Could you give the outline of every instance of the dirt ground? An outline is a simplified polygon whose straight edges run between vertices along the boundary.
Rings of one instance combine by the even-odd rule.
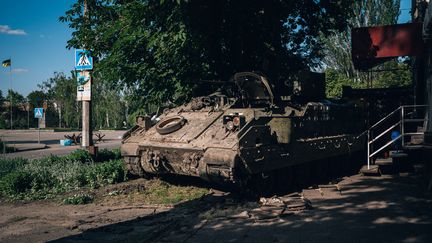
[[[138,179],[100,189],[98,199],[93,203],[85,205],[65,205],[56,201],[48,201],[25,203],[13,203],[1,202],[0,207],[0,242],[137,242],[432,242],[432,193],[426,190],[428,178],[420,165],[415,173],[402,173],[377,177],[368,177],[357,175],[341,178],[337,185],[318,185],[304,190],[297,195],[309,200],[312,207],[299,210],[283,210],[279,207],[267,206],[260,206],[256,200],[247,200],[228,193],[210,189],[213,193],[198,199],[170,206],[146,205],[140,202],[138,193],[131,193],[125,196],[106,196],[108,191],[140,187],[146,180]]]

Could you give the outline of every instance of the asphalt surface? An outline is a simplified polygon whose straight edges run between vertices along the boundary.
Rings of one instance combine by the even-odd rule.
[[[1,157],[14,158],[12,157],[34,158],[38,158],[50,155],[65,155],[81,147],[80,145],[64,146],[60,146],[60,140],[65,139],[65,135],[78,135],[80,131],[63,132],[45,131],[41,129],[40,136],[40,143],[38,143],[38,130],[0,130],[0,140],[6,142],[8,147],[14,147],[18,149],[18,152],[3,154],[1,150]],[[121,137],[125,131],[100,131],[101,135],[105,135],[101,141],[94,144],[100,149],[112,149],[120,147],[121,141]],[[94,135],[94,141],[98,140]]]

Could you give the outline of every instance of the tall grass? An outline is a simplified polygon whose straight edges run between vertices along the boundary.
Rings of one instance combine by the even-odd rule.
[[[103,150],[101,151],[103,162],[98,163],[94,161],[100,161],[101,157],[93,159],[87,151],[82,150],[78,150],[67,156],[50,156],[40,159],[31,160],[23,159],[0,159],[0,195],[14,199],[43,199],[51,197],[56,194],[85,187],[96,188],[109,184],[121,182],[126,180],[126,170],[122,160],[120,160],[116,153]]]

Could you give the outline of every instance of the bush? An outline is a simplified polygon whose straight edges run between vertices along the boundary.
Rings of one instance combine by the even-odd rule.
[[[18,198],[42,199],[49,197],[55,194],[84,187],[88,187],[95,188],[109,184],[121,182],[126,180],[126,170],[122,160],[113,160],[97,163],[93,162],[89,154],[83,150],[78,150],[67,156],[60,157],[58,156],[51,156],[40,159],[31,160],[17,159],[8,159],[0,160],[0,194],[11,197],[16,197],[25,192],[26,196]],[[115,152],[109,155],[114,156]]]
[[[97,155],[96,161],[101,161],[116,160],[121,159],[121,153],[119,148],[112,150],[104,149],[100,150]]]
[[[93,161],[92,157],[88,151],[81,149],[77,149],[70,154],[65,157],[68,159],[74,161],[80,161],[83,163],[89,162]]]
[[[93,164],[86,173],[86,180],[92,188],[97,188],[104,185],[117,183],[125,181],[127,179],[126,175],[127,171],[124,166],[123,160],[110,160],[109,162]]]
[[[32,178],[31,174],[25,171],[15,171],[8,174],[1,179],[0,184],[0,191],[7,195],[15,195],[26,192],[27,190],[31,189],[32,183],[33,178]]]
[[[14,158],[12,159],[0,159],[0,179],[6,175],[14,171],[21,169],[28,161],[28,160],[21,158]]]
[[[36,160],[32,160],[26,165],[25,170],[31,173],[34,179],[32,185],[32,189],[35,191],[44,191],[61,192],[81,187],[86,185],[84,173],[89,164],[83,164],[79,158],[76,160],[72,160],[67,156],[63,157],[52,156]]]

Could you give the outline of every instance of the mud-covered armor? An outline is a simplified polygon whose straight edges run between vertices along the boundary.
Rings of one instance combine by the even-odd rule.
[[[217,92],[207,96],[194,98],[188,103],[165,111],[158,117],[159,121],[155,124],[147,117],[137,119],[137,125],[125,134],[122,144],[121,150],[130,173],[140,176],[147,174],[177,174],[200,177],[208,181],[244,186],[254,177],[265,177],[266,173],[270,173],[304,163],[338,156],[362,150],[364,141],[356,138],[363,128],[362,111],[354,104],[343,102],[334,102],[324,99],[324,80],[312,75],[312,81],[293,80],[289,85],[280,87],[274,86],[265,76],[250,72],[236,73],[233,78],[236,95],[227,95],[222,92]]]

